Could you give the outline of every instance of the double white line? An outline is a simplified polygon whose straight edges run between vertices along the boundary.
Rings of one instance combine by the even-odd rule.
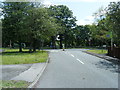
[[[84,64],[82,61],[77,58],[77,62],[78,61],[82,64]],[[72,57],[76,57],[74,55],[70,54]]]

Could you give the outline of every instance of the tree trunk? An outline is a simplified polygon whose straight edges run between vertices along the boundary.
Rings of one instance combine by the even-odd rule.
[[[19,52],[22,52],[22,46],[20,41],[19,44]]]
[[[31,54],[32,50],[32,43],[30,43],[29,51]]]
[[[36,47],[33,47],[33,52],[36,52]]]
[[[62,40],[60,40],[60,49],[62,49]]]
[[[34,39],[33,46],[33,52],[36,52],[36,41],[37,43],[36,39]]]

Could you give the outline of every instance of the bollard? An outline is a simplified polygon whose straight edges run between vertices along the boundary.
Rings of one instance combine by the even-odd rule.
[[[65,51],[64,47],[64,43],[63,46],[63,51]]]

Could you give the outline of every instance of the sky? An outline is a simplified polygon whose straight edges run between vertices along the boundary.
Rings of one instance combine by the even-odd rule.
[[[93,13],[97,12],[99,8],[103,7],[103,8],[107,7],[109,3],[114,1],[116,2],[119,0],[44,0],[43,3],[43,4],[48,6],[51,5],[66,5],[71,11],[72,9],[73,15],[74,16],[75,16],[77,20],[77,25],[81,25],[92,24],[94,21]]]

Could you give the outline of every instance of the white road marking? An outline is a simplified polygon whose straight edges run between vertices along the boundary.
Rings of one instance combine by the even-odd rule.
[[[84,64],[81,60],[77,59],[80,63]]]
[[[72,57],[76,57],[75,56],[71,54]]]
[[[53,50],[50,52],[57,52],[59,51]]]
[[[69,53],[70,52],[66,52],[66,54],[70,54],[72,57],[76,57],[74,55]],[[82,61],[77,58],[78,61],[82,64],[84,64]]]

